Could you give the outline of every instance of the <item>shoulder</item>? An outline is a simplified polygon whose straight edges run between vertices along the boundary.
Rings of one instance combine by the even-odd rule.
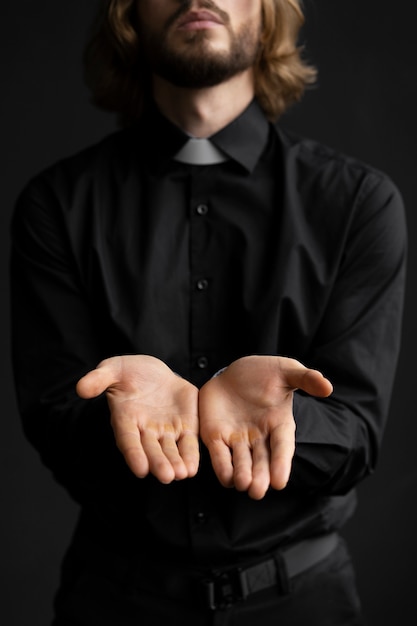
[[[297,198],[307,212],[322,214],[323,218],[332,222],[344,222],[345,226],[360,226],[374,217],[390,224],[395,221],[404,228],[405,217],[402,194],[396,184],[388,174],[371,165],[310,138],[302,137],[281,128],[275,127],[282,149],[284,169],[284,180],[288,193]]]
[[[52,239],[57,232],[63,233],[68,229],[65,224],[69,221],[74,225],[87,214],[91,205],[90,199],[96,195],[98,190],[105,195],[112,176],[120,176],[119,172],[123,165],[123,157],[125,153],[126,135],[125,131],[118,131],[107,136],[98,142],[60,160],[36,174],[26,182],[16,199],[11,218],[10,225],[12,239]]]
[[[13,213],[13,223],[21,219],[37,219],[44,214],[52,215],[71,210],[76,206],[83,206],[88,197],[92,197],[99,190],[103,191],[111,185],[115,178],[119,179],[127,165],[129,152],[132,142],[128,132],[123,130],[108,135],[99,141],[57,161],[48,167],[37,173],[28,180],[17,197]]]
[[[289,176],[292,176],[296,184],[301,187],[310,187],[323,196],[327,196],[334,199],[338,198],[341,202],[355,199],[356,204],[361,202],[374,193],[395,196],[400,202],[401,192],[388,174],[356,158],[336,150],[327,145],[315,140],[298,135],[282,128],[276,127],[276,131],[282,146],[284,166]]]
[[[361,160],[339,152],[328,146],[312,139],[298,136],[288,131],[277,128],[282,153],[284,194],[287,211],[286,219],[292,223],[294,232],[308,232],[311,240],[318,242],[328,250],[345,254],[349,248],[355,256],[372,250],[379,261],[384,258],[390,263],[390,256],[396,262],[403,257],[407,246],[407,229],[405,209],[401,192],[388,174]]]
[[[37,189],[46,188],[54,189],[58,193],[65,190],[67,186],[75,186],[84,184],[96,177],[104,176],[110,168],[120,168],[123,164],[123,156],[129,143],[129,139],[126,131],[117,131],[105,137],[99,141],[57,161],[48,167],[34,175],[23,188],[22,193],[26,193]]]

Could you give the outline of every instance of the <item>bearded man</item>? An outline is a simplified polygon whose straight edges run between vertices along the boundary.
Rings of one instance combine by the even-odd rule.
[[[298,0],[112,0],[104,2],[97,29],[86,51],[86,75],[96,105],[118,113],[123,128],[93,146],[52,166],[29,182],[18,199],[12,225],[13,352],[17,394],[25,432],[55,477],[80,505],[80,519],[63,565],[61,584],[56,597],[54,626],[212,625],[358,625],[363,623],[349,554],[339,532],[355,509],[355,486],[374,469],[386,420],[398,353],[404,285],[406,236],[401,196],[387,175],[311,141],[294,136],[280,128],[279,117],[314,79],[315,70],[303,60],[296,41],[303,19]]]

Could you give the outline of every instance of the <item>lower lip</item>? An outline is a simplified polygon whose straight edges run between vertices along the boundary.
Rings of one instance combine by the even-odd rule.
[[[211,29],[216,28],[223,25],[217,22],[209,20],[198,20],[194,21],[188,22],[179,27],[179,30],[196,30]]]

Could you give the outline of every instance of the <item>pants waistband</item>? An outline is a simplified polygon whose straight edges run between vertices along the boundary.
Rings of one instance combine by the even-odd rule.
[[[273,587],[283,594],[289,593],[292,579],[310,569],[329,556],[338,545],[340,536],[335,532],[300,541],[282,548],[262,559],[204,571],[179,564],[159,562],[155,559],[143,561],[107,551],[97,545],[85,545],[84,557],[94,570],[106,575],[121,585],[128,594],[151,593],[215,610],[228,608],[237,602],[243,601],[255,593]]]

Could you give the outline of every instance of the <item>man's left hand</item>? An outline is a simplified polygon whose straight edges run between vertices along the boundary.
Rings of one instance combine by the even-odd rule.
[[[285,487],[289,479],[295,447],[295,423],[293,415],[293,394],[297,388],[315,396],[326,397],[332,393],[332,384],[318,371],[307,368],[296,360],[278,356],[248,356],[233,362],[224,372],[208,381],[199,392],[200,435],[209,451],[214,471],[223,486],[236,488],[241,491],[248,491],[249,496],[255,499],[262,499],[269,487],[279,490]]]

